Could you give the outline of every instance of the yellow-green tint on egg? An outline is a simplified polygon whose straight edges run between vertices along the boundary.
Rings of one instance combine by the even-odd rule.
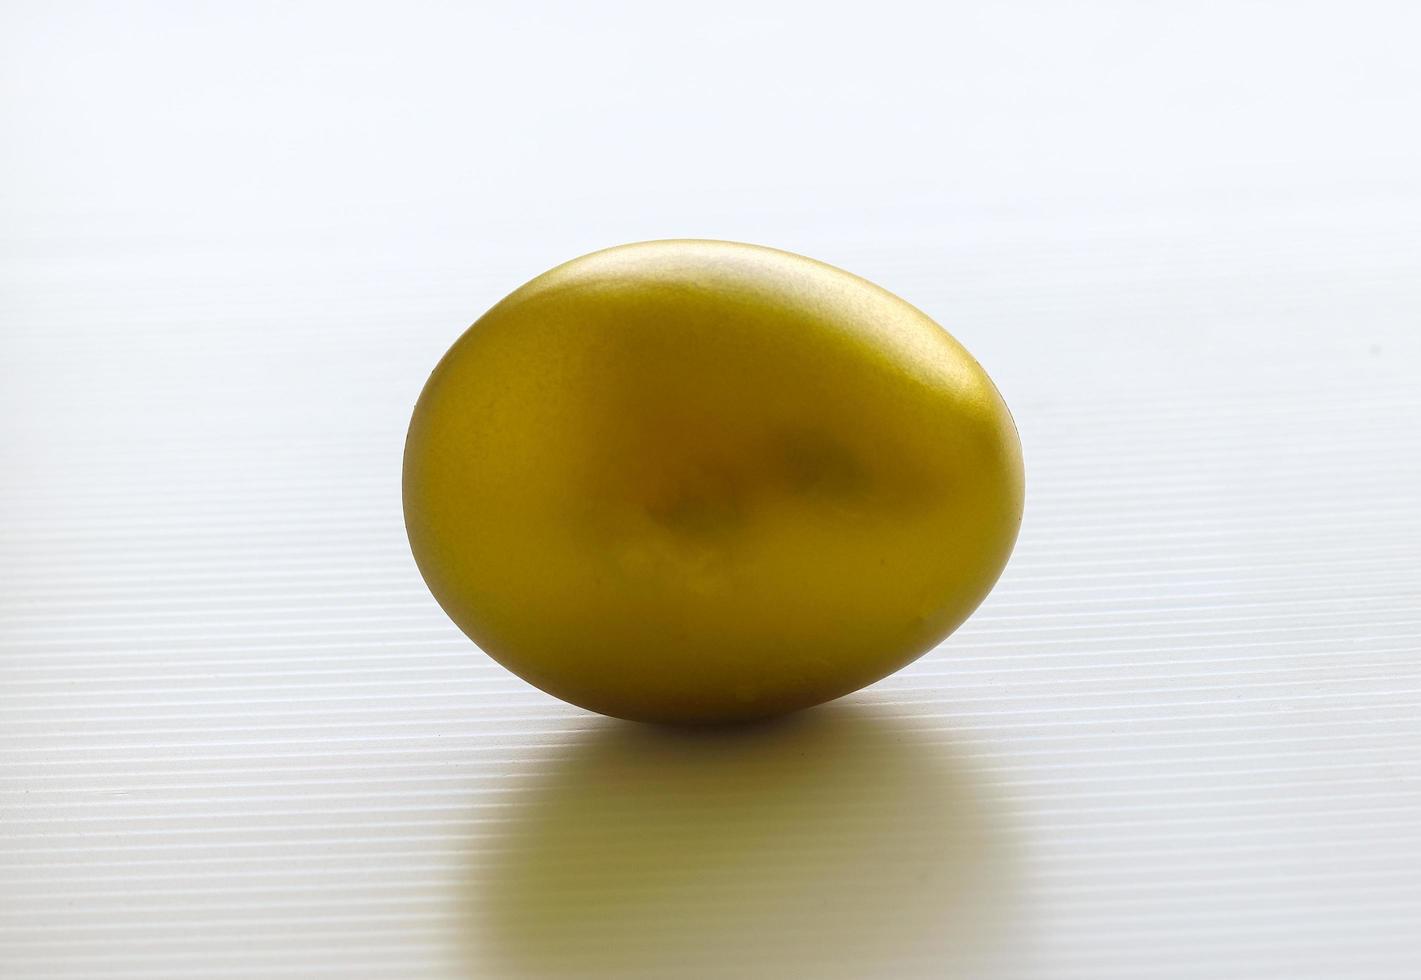
[[[626,245],[577,258],[532,280],[496,305],[463,334],[436,367],[414,410],[404,460],[404,513],[414,556],[433,594],[454,621],[494,659],[549,694],[605,714],[651,722],[714,723],[777,715],[847,694],[906,665],[953,631],[985,597],[1010,556],[1024,504],[1020,444],[1009,412],[986,373],[952,337],[919,310],[885,290],[834,267],[778,250],[728,242],[677,240]]]

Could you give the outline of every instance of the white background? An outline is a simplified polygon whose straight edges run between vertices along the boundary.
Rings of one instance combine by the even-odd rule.
[[[1416,978],[1421,968],[1421,17],[1413,3],[967,4],[422,4],[6,3],[0,17],[0,977],[647,977]],[[551,700],[491,664],[445,620],[408,558],[399,509],[399,455],[407,415],[430,367],[463,327],[511,288],[557,262],[610,243],[678,235],[749,240],[805,253],[874,279],[932,314],[982,360],[1014,410],[1025,445],[1030,499],[1017,555],[988,603],[935,653],[872,689],[784,725],[725,736],[674,735],[609,722]]]

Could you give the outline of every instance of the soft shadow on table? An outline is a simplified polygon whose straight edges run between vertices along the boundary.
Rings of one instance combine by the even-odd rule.
[[[678,731],[610,721],[547,756],[512,808],[505,833],[492,839],[471,887],[471,947],[476,975],[502,977],[749,977],[905,975],[982,976],[1010,940],[1013,861],[996,812],[941,740],[868,706],[834,705],[787,720],[734,730]]]

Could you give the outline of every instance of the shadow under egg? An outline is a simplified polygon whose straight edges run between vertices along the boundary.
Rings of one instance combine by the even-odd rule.
[[[471,950],[477,975],[504,977],[777,977],[981,973],[1001,946],[1009,926],[1012,861],[997,816],[948,750],[907,723],[842,703],[780,721],[722,730],[676,730],[610,721],[552,754],[511,811],[504,836],[491,840],[472,892]]]

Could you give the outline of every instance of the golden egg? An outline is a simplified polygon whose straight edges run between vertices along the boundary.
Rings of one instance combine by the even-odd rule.
[[[499,302],[461,336],[438,364],[417,402],[406,442],[403,477],[405,519],[414,557],[434,596],[457,625],[490,656],[535,686],[573,704],[616,717],[671,723],[718,723],[782,714],[850,693],[912,662],[954,630],[986,596],[1010,556],[1024,505],[1020,444],[1011,416],[989,377],[967,351],[924,313],[884,289],[832,266],[774,249],[730,242],[678,240],[624,245],[577,258],[537,277]]]

